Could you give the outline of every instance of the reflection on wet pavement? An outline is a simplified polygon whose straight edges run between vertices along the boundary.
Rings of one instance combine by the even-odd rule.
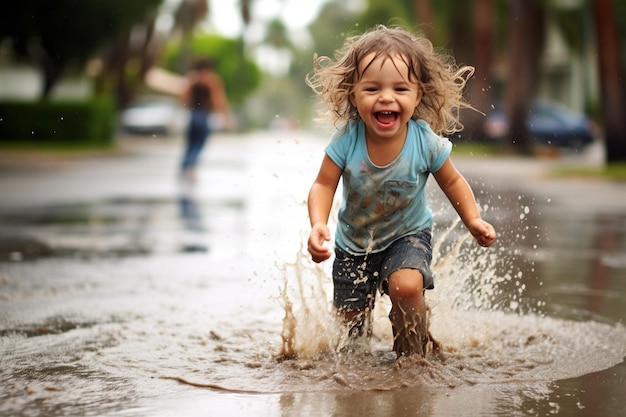
[[[431,331],[444,347],[444,358],[395,362],[387,313],[388,299],[379,298],[372,338],[350,342],[330,317],[329,265],[313,265],[301,248],[308,229],[304,200],[324,142],[307,138],[255,136],[234,143],[216,138],[196,189],[170,183],[167,171],[152,179],[156,185],[125,189],[64,203],[48,202],[3,208],[0,212],[0,415],[205,415],[217,410],[223,415],[415,415],[438,416],[461,415],[620,415],[626,408],[622,390],[626,375],[626,332],[623,306],[626,301],[626,214],[613,210],[565,210],[567,203],[509,187],[491,186],[489,180],[473,176],[481,206],[500,230],[500,245],[491,249],[474,247],[452,212],[434,188],[431,193],[436,219],[436,290],[427,293],[433,316]],[[289,304],[294,322],[286,336],[298,358],[281,361],[283,320]],[[152,175],[177,156],[149,147],[154,161],[143,155]],[[92,165],[92,170],[106,173],[106,168]],[[116,189],[103,183],[101,189]]]
[[[144,255],[157,252],[162,249],[160,243],[169,244],[170,234],[177,233],[180,225],[192,242],[195,236],[202,241],[204,230],[202,216],[225,215],[231,217],[240,215],[243,208],[243,200],[219,201],[206,202],[202,208],[190,193],[182,193],[177,200],[129,200],[102,201],[90,204],[80,204],[49,206],[5,214],[3,224],[0,230],[0,259],[31,260],[41,257],[111,256],[116,257],[121,256]],[[208,251],[202,242],[192,243],[181,242],[181,251]],[[180,216],[176,217],[173,211],[180,209]]]

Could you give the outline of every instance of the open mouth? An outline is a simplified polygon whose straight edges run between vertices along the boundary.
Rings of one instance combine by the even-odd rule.
[[[376,120],[380,123],[384,125],[388,124],[392,124],[396,120],[398,116],[398,112],[385,111],[381,111],[375,113]]]

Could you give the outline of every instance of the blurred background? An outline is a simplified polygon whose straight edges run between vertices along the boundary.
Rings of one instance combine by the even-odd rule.
[[[626,0],[4,0],[0,20],[0,416],[87,415],[163,416],[206,415],[215,409],[222,415],[353,415],[624,416],[626,369],[626,131]],[[304,81],[316,55],[332,55],[347,36],[361,33],[378,23],[403,26],[430,38],[436,48],[477,69],[464,94],[480,112],[463,112],[464,131],[454,135],[455,163],[471,182],[482,209],[499,232],[497,248],[461,248],[465,231],[437,186],[429,196],[436,219],[437,253],[442,265],[433,298],[435,328],[455,353],[428,366],[395,368],[387,358],[391,342],[361,355],[325,354],[316,360],[277,361],[275,354],[287,335],[305,349],[327,349],[327,299],[331,262],[318,269],[306,255],[306,198],[333,126],[316,121],[316,98]],[[212,57],[224,82],[236,128],[213,135],[196,183],[191,185],[177,177],[186,116],[177,96],[195,57]],[[215,390],[196,389],[170,379],[178,376],[223,387]],[[294,332],[283,325],[287,313],[299,320]],[[585,167],[601,180],[577,177]]]
[[[317,129],[314,97],[303,80],[312,67],[313,55],[331,55],[348,35],[360,33],[378,23],[403,26],[427,36],[437,48],[453,55],[459,64],[470,64],[477,69],[466,91],[467,98],[481,113],[468,111],[462,115],[466,129],[452,141],[486,143],[502,151],[523,154],[535,153],[538,146],[578,151],[599,140],[604,146],[606,163],[626,161],[626,71],[626,2],[615,0],[357,0],[138,0],[26,0],[13,3],[0,17],[0,144],[34,145],[59,141],[91,146],[113,146],[120,131],[166,135],[179,133],[184,123],[177,99],[181,81],[196,56],[210,56],[216,61],[234,111],[239,131],[258,129]]]

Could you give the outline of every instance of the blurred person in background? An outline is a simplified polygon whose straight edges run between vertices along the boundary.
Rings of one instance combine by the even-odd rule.
[[[197,175],[197,167],[199,158],[210,135],[215,128],[211,122],[214,114],[222,114],[228,126],[230,118],[229,106],[222,80],[214,70],[215,66],[213,61],[208,58],[200,58],[194,63],[192,71],[188,74],[186,84],[181,95],[182,104],[189,112],[189,118],[185,132],[185,149],[181,164],[181,178],[186,181],[195,182]]]

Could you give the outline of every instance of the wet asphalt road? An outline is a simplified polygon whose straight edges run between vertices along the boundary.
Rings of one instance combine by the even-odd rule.
[[[145,265],[174,275],[181,269],[169,260],[178,261],[180,253],[193,254],[186,267],[202,281],[202,265],[209,265],[221,276],[254,276],[279,261],[290,261],[308,227],[303,201],[320,162],[326,137],[296,132],[258,132],[245,135],[219,134],[213,137],[204,155],[198,182],[192,186],[179,181],[176,174],[182,143],[175,138],[124,137],[117,151],[71,155],[39,153],[0,152],[0,263],[13,264],[51,254],[70,261],[73,257],[147,255],[156,261]],[[523,216],[525,205],[538,212],[532,203],[537,202],[545,218],[584,220],[594,216],[617,220],[605,227],[621,230],[626,209],[626,185],[609,181],[570,178],[556,179],[549,176],[551,168],[571,164],[595,165],[601,161],[601,149],[595,146],[583,155],[566,154],[558,158],[488,158],[480,156],[453,157],[456,164],[472,183],[480,201],[490,195],[491,209],[498,216],[497,197],[509,199],[524,195],[517,208]],[[24,305],[22,318],[11,316],[16,311],[9,305],[11,313],[1,312],[4,322],[27,335],[58,331],[60,335],[88,322],[38,322],[51,312]],[[185,292],[170,283],[174,297],[164,303],[188,303],[189,310],[205,312],[200,299],[203,290]],[[603,314],[611,320],[623,321],[624,313],[615,297],[607,297],[612,307]],[[623,271],[625,267],[618,244],[615,259],[606,258],[616,271]],[[546,231],[554,241],[569,238],[569,230]],[[237,308],[225,302],[216,306],[224,317]],[[119,305],[106,306],[105,314],[126,308],[122,298]],[[0,276],[4,288],[12,287],[14,276]],[[253,303],[256,295],[242,292],[240,297]],[[202,317],[192,316],[190,322],[198,321],[197,331],[203,328]],[[244,257],[254,265],[238,264],[236,259]],[[227,403],[231,408],[243,400],[241,396]],[[610,411],[622,410],[623,402],[617,402]],[[20,328],[20,321],[41,325]],[[251,408],[258,398],[242,401]],[[78,309],[90,300],[75,300]],[[0,299],[0,305],[12,302],[10,297]],[[141,268],[142,262],[131,263],[132,268]],[[153,293],[158,300],[168,292]],[[280,317],[272,317],[279,330]],[[170,399],[168,404],[174,408],[177,401]],[[150,274],[149,270],[132,273]],[[575,315],[571,309],[564,316]],[[54,395],[54,385],[48,387]],[[78,416],[80,410],[69,413]],[[250,415],[240,410],[238,415]]]
[[[0,210],[56,204],[85,202],[114,198],[153,198],[168,197],[180,193],[180,183],[175,176],[182,145],[178,138],[138,137],[120,137],[117,150],[68,154],[54,152],[0,151]],[[599,208],[610,211],[626,209],[626,186],[622,183],[592,179],[559,179],[550,177],[550,171],[561,166],[599,166],[602,162],[602,148],[597,143],[582,154],[563,152],[557,157],[523,158],[509,157],[491,158],[478,155],[453,157],[456,164],[468,178],[494,188],[511,188],[537,196],[557,199],[575,210]],[[315,175],[326,139],[323,135],[297,132],[258,132],[243,135],[217,134],[211,139],[195,189],[196,193],[229,198],[246,198],[240,186],[256,175],[255,170],[262,167],[272,170],[278,175],[290,168],[290,163],[298,161],[300,170],[311,169],[311,181]],[[302,167],[302,157],[292,158],[286,153],[294,150],[311,155],[303,159],[309,164]],[[280,143],[296,146],[281,151]],[[225,187],[215,187],[216,182]]]

